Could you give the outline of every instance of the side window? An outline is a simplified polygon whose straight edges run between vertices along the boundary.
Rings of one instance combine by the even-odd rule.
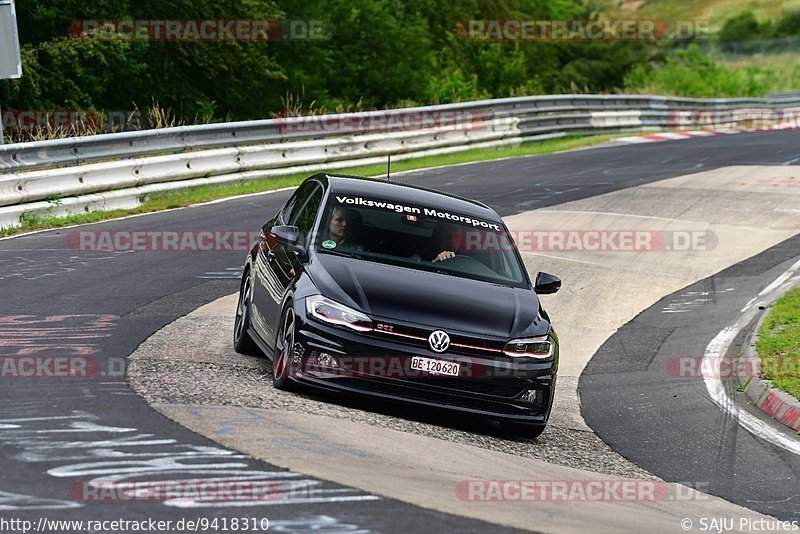
[[[298,213],[310,196],[318,186],[317,182],[311,181],[303,184],[298,188],[281,211],[281,217],[283,224],[294,225],[292,221],[296,218]]]
[[[293,218],[287,223],[297,227],[299,231],[298,240],[299,245],[305,247],[307,243],[312,230],[322,201],[323,195],[322,188],[318,186],[311,192],[301,209],[294,213]]]

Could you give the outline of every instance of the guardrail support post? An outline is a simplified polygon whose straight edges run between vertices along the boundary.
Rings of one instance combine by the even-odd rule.
[[[0,0],[0,79],[7,79],[20,78],[22,75],[22,69],[20,55],[20,49],[14,0]],[[3,128],[2,110],[0,106],[0,145],[3,145]]]

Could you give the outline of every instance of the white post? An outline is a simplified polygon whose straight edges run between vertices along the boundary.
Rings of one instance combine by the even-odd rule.
[[[0,0],[0,79],[13,79],[22,77],[22,72],[19,41],[14,0]],[[0,145],[3,145],[3,133],[4,125],[2,119],[2,110],[0,107]]]

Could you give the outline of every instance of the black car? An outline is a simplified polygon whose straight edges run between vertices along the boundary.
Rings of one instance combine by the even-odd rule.
[[[241,353],[263,352],[272,358],[273,382],[278,389],[289,389],[299,384],[402,401],[485,416],[532,438],[545,429],[553,401],[559,355],[558,339],[536,294],[555,293],[562,283],[554,276],[540,272],[533,287],[511,236],[499,215],[482,203],[410,185],[373,179],[319,174],[304,180],[280,212],[263,226],[260,237],[246,258],[235,322],[234,346]]]

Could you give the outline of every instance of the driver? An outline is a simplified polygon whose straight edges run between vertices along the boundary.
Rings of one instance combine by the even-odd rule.
[[[431,261],[434,262],[440,262],[455,257],[457,254],[458,235],[459,227],[450,223],[444,222],[439,222],[431,237],[432,243],[432,250],[435,255]],[[437,255],[436,251],[440,251]]]
[[[365,251],[365,246],[351,240],[351,235],[354,227],[357,223],[357,215],[354,211],[344,207],[338,206],[332,210],[328,231],[326,243],[334,242],[333,247],[325,247],[343,249],[354,251]]]

